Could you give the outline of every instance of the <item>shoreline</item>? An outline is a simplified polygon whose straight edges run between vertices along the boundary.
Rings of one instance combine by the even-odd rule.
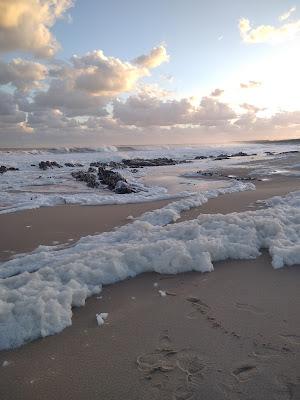
[[[292,400],[300,397],[300,384],[297,372],[300,368],[300,320],[299,313],[300,301],[298,284],[300,277],[300,266],[286,267],[276,270],[271,266],[270,257],[264,250],[261,256],[253,260],[230,260],[214,263],[215,270],[210,273],[191,272],[173,275],[143,273],[134,278],[104,286],[100,295],[89,297],[83,307],[73,308],[72,325],[55,335],[33,341],[18,348],[0,352],[0,400],[45,400],[59,398],[74,400],[86,398],[137,400],[199,400],[247,400],[251,398],[258,400]],[[144,206],[157,207],[156,202],[132,205],[104,206],[60,206],[56,221],[53,216],[58,210],[51,207],[12,214],[2,214],[9,219],[14,216],[24,228],[20,235],[21,240],[29,235],[22,215],[34,213],[40,225],[36,226],[36,239],[46,223],[47,231],[58,223],[66,227],[66,213],[70,212],[68,234],[82,234],[82,225],[75,226],[81,217],[89,230],[94,223],[98,230],[113,229],[115,221],[126,223],[128,214],[145,212]],[[268,182],[255,182],[257,190],[223,195],[209,201],[202,206],[183,213],[180,221],[195,218],[201,213],[224,213],[255,209],[252,202],[299,189],[299,179],[279,176]],[[96,313],[108,312],[108,317],[103,326],[97,326]],[[11,243],[16,240],[18,228],[12,229]],[[56,239],[62,232],[57,229],[50,232]],[[45,212],[50,214],[47,221],[40,218]],[[161,289],[167,296],[160,295]],[[108,225],[104,225],[104,215]],[[8,221],[3,226],[10,226]],[[89,216],[87,220],[84,209]],[[99,214],[100,207],[104,212]],[[121,215],[114,212],[120,210]]]

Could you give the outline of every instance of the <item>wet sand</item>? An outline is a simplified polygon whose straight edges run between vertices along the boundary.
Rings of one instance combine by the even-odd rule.
[[[294,267],[275,270],[271,267],[269,256],[265,254],[254,261],[230,261],[217,263],[214,272],[208,274],[190,273],[173,276],[146,274],[104,288],[100,298],[94,297],[89,299],[84,308],[74,309],[73,325],[57,335],[38,340],[16,350],[0,352],[0,365],[7,360],[8,366],[1,367],[0,382],[0,396],[1,400],[92,399],[118,400],[187,399],[234,399],[279,400],[298,399],[300,395],[300,350],[299,290],[300,268]],[[102,327],[97,327],[95,315],[100,312],[109,312],[107,322]],[[169,294],[165,297],[159,296],[158,289],[166,290]],[[156,281],[159,287],[153,287]]]
[[[128,216],[136,217],[144,213],[164,206],[170,202],[170,200],[162,200],[153,202],[130,204],[114,205],[92,206],[68,205],[64,206],[46,207],[30,210],[21,211],[14,213],[0,214],[0,260],[5,260],[10,258],[15,253],[28,252],[33,250],[40,245],[51,245],[61,243],[72,243],[84,236],[91,235],[111,230],[116,227],[129,223]]]
[[[57,335],[37,340],[18,349],[0,352],[0,400],[92,399],[111,400],[199,400],[231,399],[236,400],[295,400],[300,398],[300,301],[299,290],[300,270],[299,266],[273,270],[268,254],[264,253],[258,259],[249,261],[236,260],[216,263],[214,272],[205,274],[189,273],[174,275],[145,274],[104,288],[101,294],[88,299],[84,307],[74,309],[73,325]],[[248,209],[253,201],[299,189],[299,179],[278,176],[274,181],[257,183],[257,191],[225,195],[211,200],[201,208],[184,213],[185,220],[203,212],[219,212],[223,213]],[[100,207],[76,207],[91,214],[86,224],[87,231]],[[96,316],[98,312],[109,312],[108,318],[103,326],[97,327]],[[80,224],[67,230],[73,237],[82,233]],[[46,232],[50,226],[45,222],[36,228],[37,232],[46,226]],[[119,221],[115,214],[107,212],[107,224],[111,222],[112,214]],[[158,289],[168,292],[165,297],[160,296]],[[22,241],[28,230],[24,230],[19,237]],[[61,218],[61,214],[56,223],[49,218],[54,228]],[[54,241],[60,236],[53,231]],[[14,215],[7,215],[7,224]],[[123,213],[124,223],[128,214]],[[65,219],[61,226],[68,226]],[[40,209],[41,214],[46,211],[50,209]],[[77,211],[72,220],[81,213]],[[95,222],[100,232],[102,227]],[[110,229],[108,224],[104,230]]]

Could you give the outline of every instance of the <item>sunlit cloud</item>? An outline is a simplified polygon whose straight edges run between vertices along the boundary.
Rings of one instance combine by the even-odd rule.
[[[262,84],[263,83],[259,81],[255,81],[251,80],[247,82],[244,82],[240,83],[240,88],[244,89],[248,89],[257,88],[261,86]]]
[[[55,23],[58,18],[62,18],[64,14],[73,4],[73,0],[0,0],[0,52],[21,51],[29,52],[39,57],[50,57],[54,55],[60,47],[60,45],[51,32],[50,29]]]
[[[292,22],[288,22],[278,27],[270,25],[261,25],[255,28],[251,26],[249,19],[245,18],[241,18],[239,21],[239,28],[241,37],[245,43],[251,43],[249,44],[258,43],[279,43],[291,39],[295,38],[300,32],[300,19]]]
[[[48,72],[48,68],[44,65],[40,63],[21,59],[17,58],[18,59],[14,59],[8,63],[0,60],[0,84],[4,85],[6,84],[10,84],[14,86],[19,90],[26,91],[35,88],[39,88],[43,86],[42,82],[47,76]]]
[[[291,15],[296,11],[296,7],[294,7],[296,6],[292,7],[286,12],[280,16],[279,15],[279,20],[282,21],[284,21],[290,18]]]
[[[163,45],[159,45],[161,46],[155,47],[153,48],[149,54],[143,55],[140,56],[133,60],[133,63],[138,65],[149,69],[158,67],[160,65],[165,62],[169,61],[170,57],[167,53],[166,47]]]

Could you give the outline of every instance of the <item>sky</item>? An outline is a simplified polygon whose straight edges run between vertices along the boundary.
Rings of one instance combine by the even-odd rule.
[[[103,144],[130,144],[217,143],[249,140],[298,138],[300,134],[300,78],[300,0],[209,0],[109,0],[0,0],[0,147],[99,146]]]

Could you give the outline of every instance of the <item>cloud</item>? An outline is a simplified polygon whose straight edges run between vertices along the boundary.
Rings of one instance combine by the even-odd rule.
[[[159,46],[152,49],[149,55],[143,55],[137,58],[133,63],[121,61],[120,59],[113,57],[108,57],[104,55],[103,51],[99,50],[94,51],[82,56],[73,56],[71,60],[76,70],[76,76],[75,85],[78,89],[83,90],[88,92],[105,96],[115,96],[120,93],[132,90],[139,79],[146,76],[150,75],[149,69],[157,67],[163,62],[167,61],[169,56],[167,55],[166,50],[163,46]]]
[[[231,120],[236,116],[233,110],[226,104],[220,102],[209,97],[202,98],[201,102],[198,106],[194,106],[190,98],[174,99],[165,99],[145,94],[129,96],[125,101],[116,100],[113,104],[113,116],[120,124],[140,127],[161,126],[167,126],[171,127],[175,125],[197,125],[214,126],[219,125],[221,121]]]
[[[39,57],[51,57],[56,53],[60,46],[50,30],[58,18],[62,18],[66,10],[70,8],[73,4],[73,0],[0,0],[0,52],[23,51],[31,53]]]
[[[290,16],[296,11],[296,7],[291,7],[288,11],[280,16],[279,17],[279,21],[284,21],[288,19],[289,19]]]
[[[26,121],[26,113],[22,111],[20,111],[18,106],[16,103],[13,95],[9,93],[2,91],[0,91],[0,121],[1,125],[6,124],[18,124]]]
[[[262,82],[260,81],[256,81],[250,80],[250,81],[242,83],[240,83],[240,88],[244,89],[248,89],[257,88],[261,86],[262,84]]]
[[[161,45],[157,47],[154,47],[148,55],[142,55],[133,60],[133,63],[146,68],[150,69],[158,67],[160,65],[165,62],[168,62],[170,57],[169,56],[164,45]]]
[[[240,107],[248,111],[248,112],[256,114],[257,113],[260,111],[264,111],[265,109],[266,108],[261,108],[251,104],[245,103],[241,104],[240,103]]]
[[[42,64],[36,62],[24,60],[18,58],[14,59],[8,63],[0,60],[0,85],[11,84],[19,90],[24,91],[35,88],[41,87],[41,83],[47,76],[48,70],[46,66]]]
[[[224,90],[217,88],[212,92],[211,92],[210,96],[214,97],[218,97],[222,95],[224,92]]]
[[[261,25],[255,28],[251,27],[249,19],[241,18],[239,21],[239,26],[240,34],[244,42],[252,44],[255,43],[275,43],[282,42],[286,40],[292,39],[298,35],[300,31],[300,20],[292,22],[286,23],[278,27],[276,27],[269,25]]]
[[[81,56],[76,55],[71,58],[70,63],[54,63],[50,69],[49,74],[52,78],[49,87],[46,91],[42,91],[35,93],[33,106],[39,108],[49,108],[58,109],[64,112],[67,117],[82,116],[102,116],[106,115],[105,106],[120,94],[140,88],[137,85],[139,79],[150,74],[149,69],[143,66],[136,65],[129,62],[123,61],[117,58],[105,56],[102,50],[96,50]],[[148,86],[148,91],[158,91],[156,85]]]
[[[109,99],[101,96],[95,96],[89,93],[79,90],[75,87],[72,79],[53,79],[50,84],[49,88],[46,92],[40,91],[34,97],[34,102],[32,106],[36,109],[56,109],[60,110],[68,117],[94,115],[106,115],[107,113],[103,107],[105,106]]]

